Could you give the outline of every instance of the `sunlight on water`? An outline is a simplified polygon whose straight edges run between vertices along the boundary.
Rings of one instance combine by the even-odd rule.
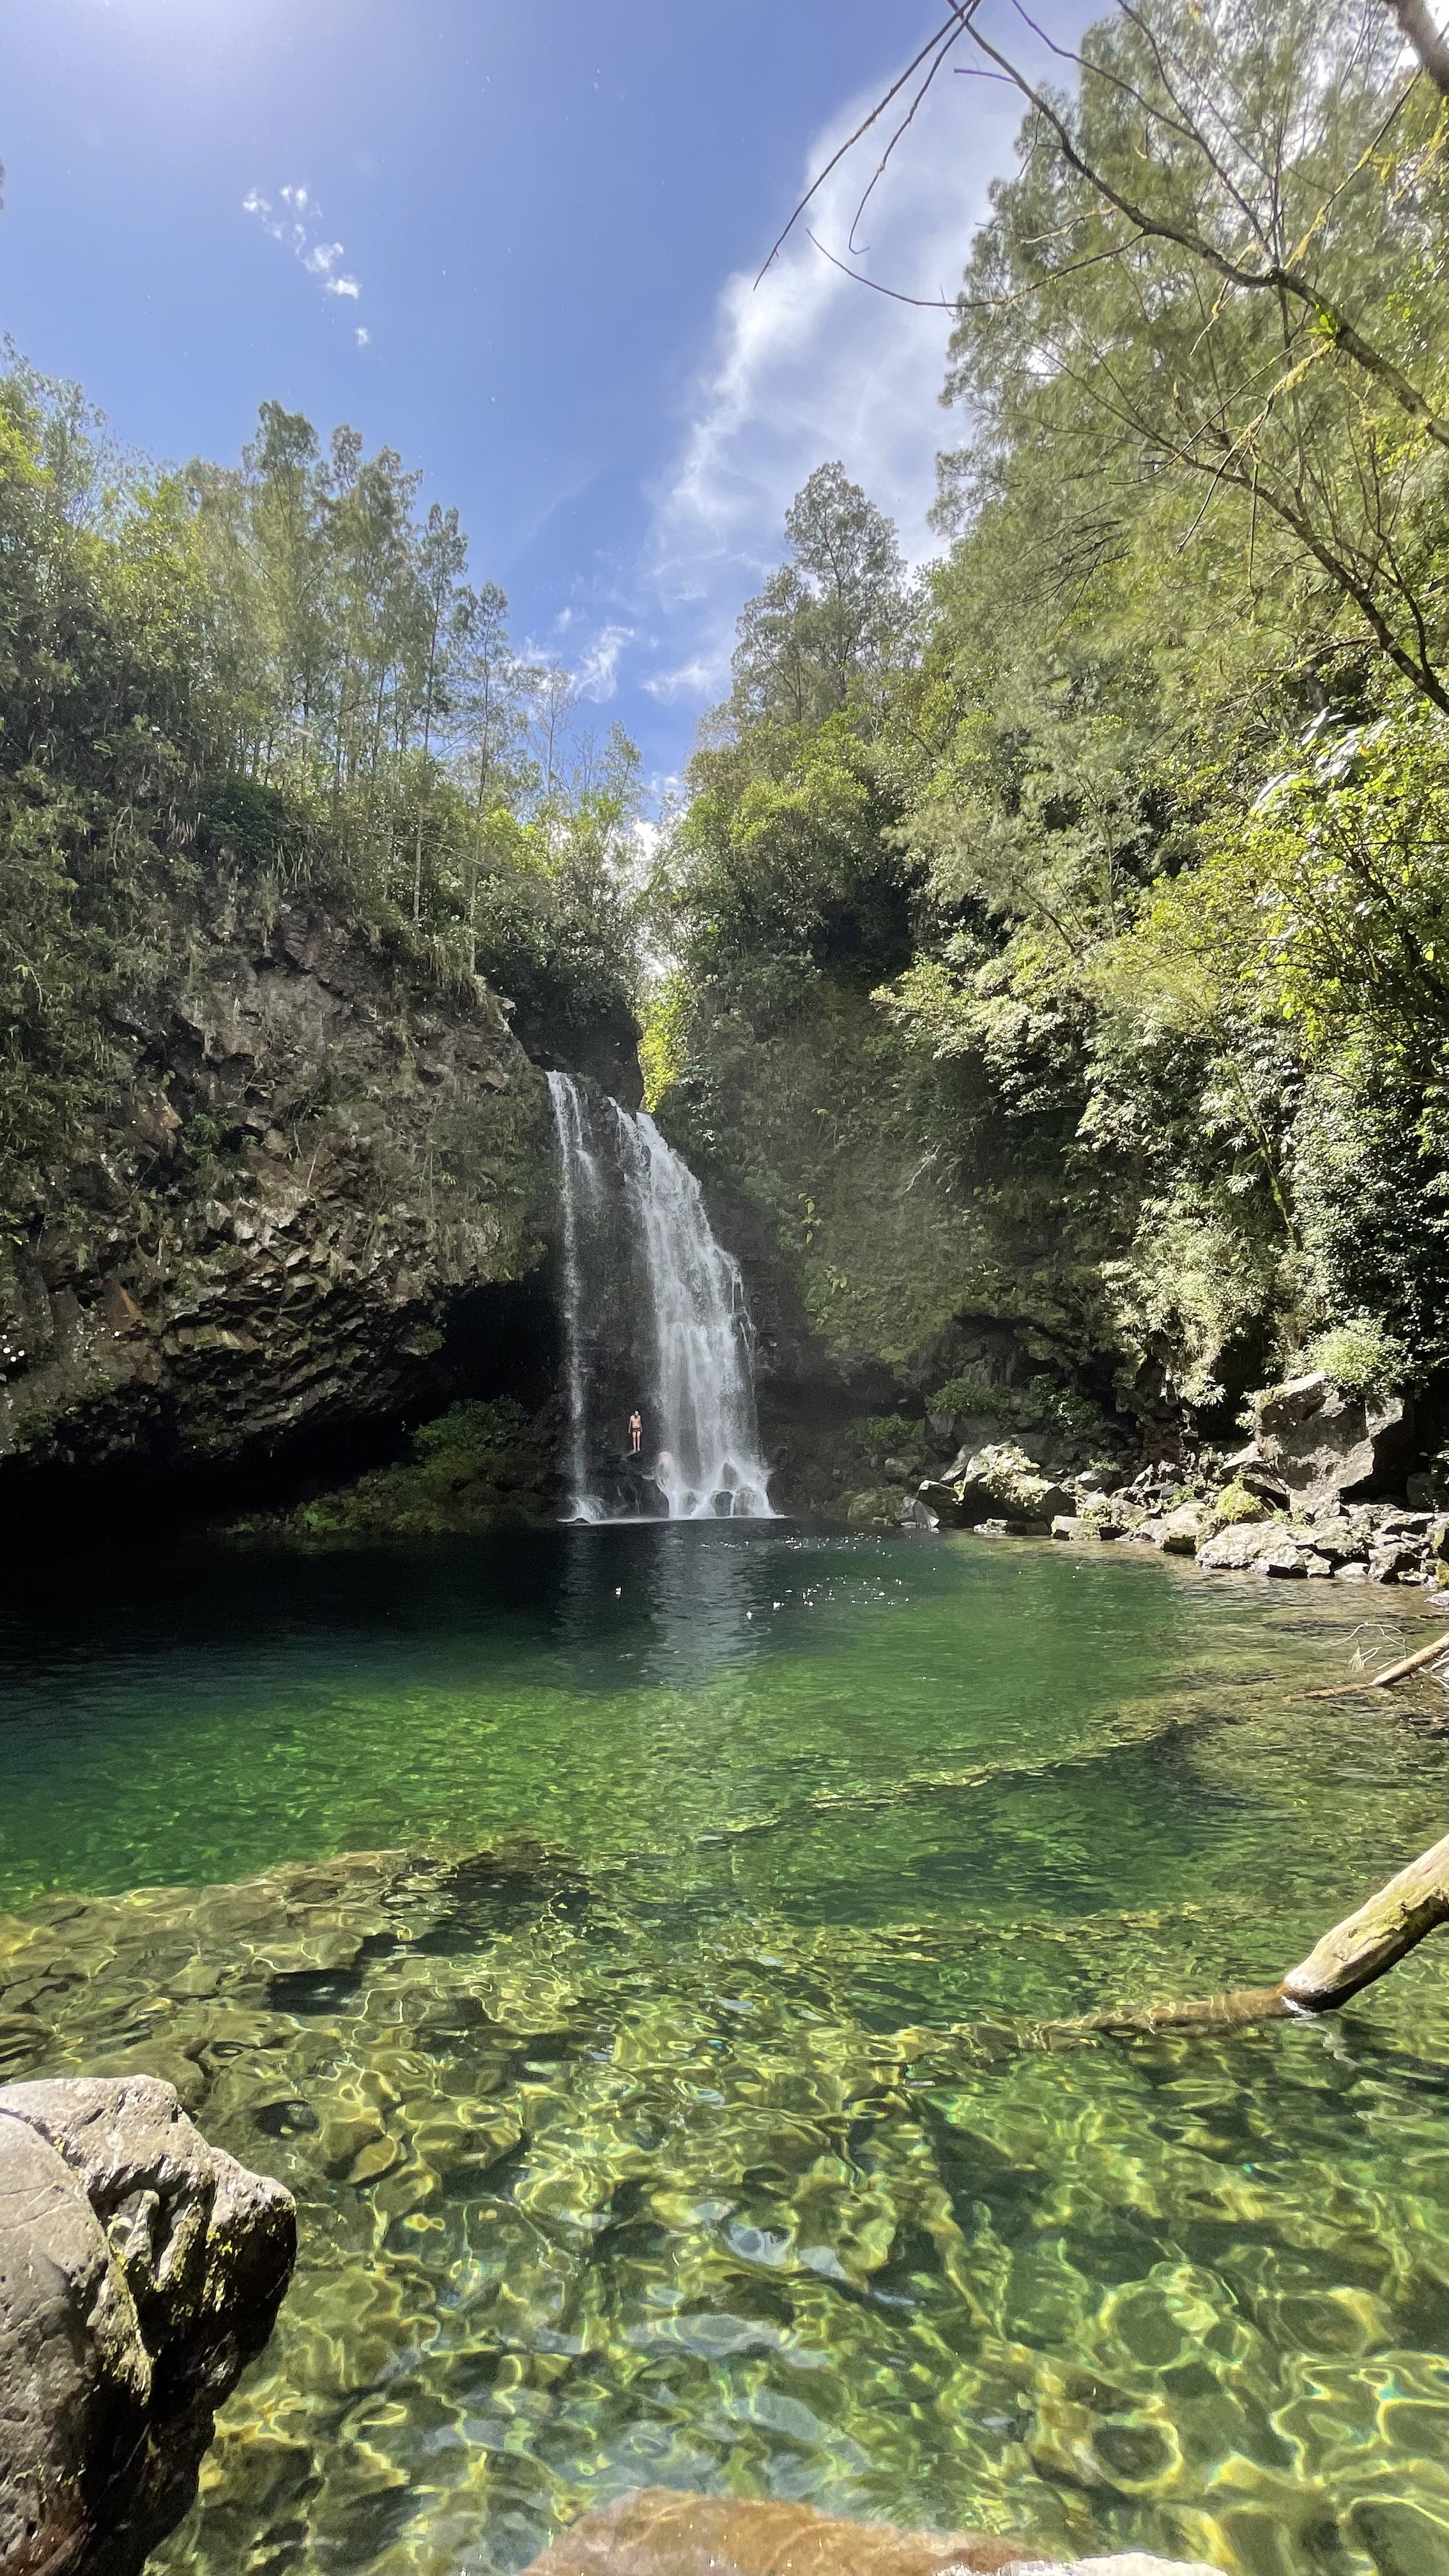
[[[1304,1703],[1302,1682],[1337,1677],[1363,1624],[1386,1653],[1409,1631],[1391,1599],[1207,1581],[1163,1563],[978,1540],[828,1539],[726,1526],[598,1529],[407,1555],[123,1567],[11,1605],[0,1628],[5,1796],[0,1824],[0,2061],[6,2075],[144,2065],[173,2078],[210,2134],[299,2193],[304,2256],[275,2341],[226,2411],[198,2509],[158,2562],[178,2576],[289,2569],[516,2570],[580,2506],[648,2481],[805,2497],[849,2513],[1029,2533],[1047,2550],[1153,2546],[1255,2576],[1449,2576],[1449,1944],[1431,1945],[1331,2024],[1047,2047],[1039,2027],[1097,2005],[1266,1980],[1443,1825],[1443,1743],[1394,1707]]]

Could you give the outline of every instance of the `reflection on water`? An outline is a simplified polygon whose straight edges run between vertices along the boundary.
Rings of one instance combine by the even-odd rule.
[[[1339,1670],[1365,1615],[1398,1640],[1391,1604],[1323,1603],[1081,1552],[678,1527],[370,1559],[208,1565],[14,1605],[3,1633],[0,2051],[4,2074],[142,2064],[172,2076],[209,2133],[298,2190],[305,2252],[276,2340],[227,2411],[199,2509],[162,2556],[170,2571],[516,2569],[581,2505],[651,2480],[800,2496],[852,2513],[1033,2533],[1049,2549],[1155,2546],[1255,2576],[1449,2576],[1449,1948],[1428,1947],[1331,2025],[1044,2047],[1039,2026],[1101,2003],[1260,1981],[1284,1967],[1348,1901],[1442,1831],[1442,1746],[1387,1709],[1305,1704],[1291,1684]]]

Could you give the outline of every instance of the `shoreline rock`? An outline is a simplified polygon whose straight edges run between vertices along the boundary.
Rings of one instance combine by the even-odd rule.
[[[1249,1447],[1228,1461],[1229,1469],[1267,1471],[1294,1498],[1312,1508],[1366,1496],[1386,1485],[1401,1484],[1412,1463],[1413,1408],[1402,1395],[1360,1395],[1345,1393],[1320,1370],[1272,1387],[1255,1401],[1257,1435]]]
[[[296,2212],[291,2193],[212,2147],[183,2113],[174,2087],[152,2076],[37,2081],[0,2088],[0,2576],[130,2576],[190,2507],[217,2408],[270,2335],[296,2257]]]
[[[894,1518],[904,1528],[972,1530],[982,1536],[1050,1536],[1063,1543],[1131,1542],[1193,1560],[1205,1572],[1255,1573],[1262,1578],[1367,1581],[1432,1589],[1449,1580],[1449,1511],[1410,1506],[1408,1500],[1354,1497],[1365,1453],[1359,1433],[1365,1420],[1397,1435],[1407,1415],[1401,1403],[1328,1411],[1322,1396],[1328,1381],[1316,1377],[1273,1392],[1284,1397],[1284,1415],[1316,1428],[1311,1461],[1317,1481],[1305,1496],[1287,1482],[1293,1462],[1256,1444],[1228,1461],[1215,1476],[1162,1463],[1146,1466],[1128,1483],[1105,1491],[1100,1473],[1063,1471],[1058,1481],[1017,1443],[1002,1443],[957,1458],[943,1474],[923,1478],[901,1498],[879,1491],[854,1497],[851,1520]],[[1348,1424],[1341,1475],[1324,1473],[1324,1420]],[[1409,1479],[1416,1500],[1431,1490],[1427,1476]],[[1260,1418],[1278,1419],[1265,1398]]]

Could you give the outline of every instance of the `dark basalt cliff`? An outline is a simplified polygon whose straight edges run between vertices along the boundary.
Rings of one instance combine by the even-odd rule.
[[[248,921],[223,899],[197,921],[171,976],[132,1005],[113,1003],[101,1036],[115,1088],[45,1225],[0,1252],[0,1510],[164,1476],[173,1492],[301,1472],[461,1393],[495,1392],[517,1379],[517,1366],[488,1348],[548,1337],[549,1301],[535,1284],[551,1175],[545,1086],[510,1030],[505,1006],[480,983],[431,989],[416,966],[315,909],[286,907]]]

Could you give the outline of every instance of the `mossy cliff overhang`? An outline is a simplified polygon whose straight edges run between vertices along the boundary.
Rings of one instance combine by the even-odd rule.
[[[430,988],[416,969],[316,910],[285,907],[253,933],[227,919],[199,924],[183,969],[132,1024],[105,1029],[117,1082],[58,1203],[0,1257],[0,1499],[56,1469],[218,1469],[362,1419],[397,1419],[426,1402],[451,1316],[480,1292],[535,1277],[554,1183],[545,1084],[511,1033],[504,1007],[482,984]]]

